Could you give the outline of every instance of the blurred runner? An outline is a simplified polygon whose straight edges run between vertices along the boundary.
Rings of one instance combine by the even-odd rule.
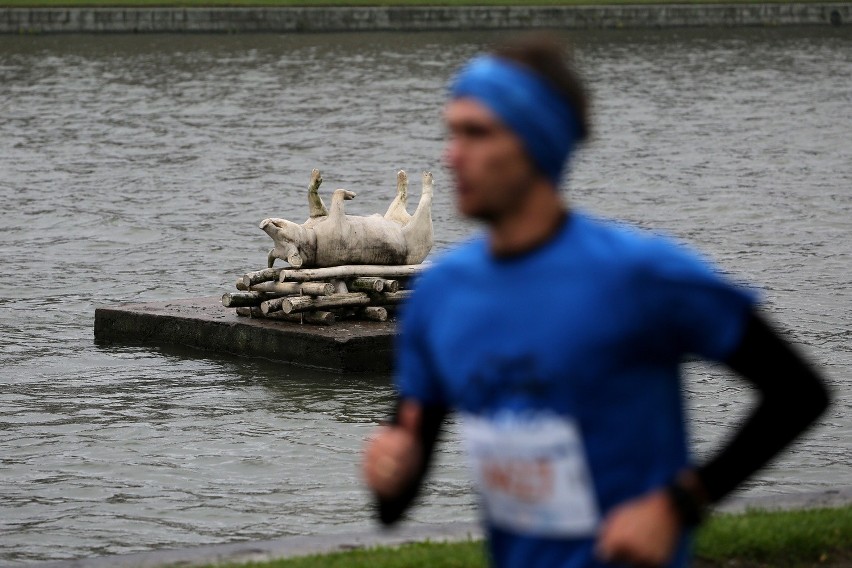
[[[829,401],[821,380],[762,319],[753,294],[728,282],[696,254],[664,238],[602,220],[567,206],[557,192],[569,157],[588,132],[588,105],[582,84],[563,57],[560,44],[540,37],[522,39],[468,63],[453,80],[444,116],[449,134],[445,157],[455,179],[457,207],[463,215],[484,221],[486,232],[440,257],[420,279],[403,313],[395,376],[400,401],[393,424],[381,427],[367,444],[363,466],[366,482],[376,495],[382,523],[394,523],[411,503],[426,472],[443,418],[451,411],[458,412],[482,506],[493,565],[506,567],[687,566],[690,529],[698,525],[707,506],[720,500],[773,457],[823,412]],[[760,390],[761,402],[720,452],[704,464],[692,463],[687,449],[680,380],[680,363],[689,354],[724,363]]]

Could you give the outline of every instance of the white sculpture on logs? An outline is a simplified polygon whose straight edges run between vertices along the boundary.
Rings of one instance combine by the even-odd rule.
[[[353,216],[344,214],[344,201],[354,199],[356,194],[343,188],[334,191],[329,212],[317,192],[322,180],[319,170],[313,169],[308,194],[310,218],[301,225],[284,219],[266,218],[259,225],[275,242],[275,246],[268,254],[268,266],[272,267],[276,258],[287,261],[293,268],[328,267],[347,265],[406,265],[419,264],[426,258],[433,244],[433,231],[431,213],[433,178],[430,172],[423,172],[421,198],[414,215],[409,215],[406,209],[408,179],[404,171],[399,172],[397,178],[397,195],[385,215]]]
[[[309,219],[300,225],[284,219],[268,218],[259,225],[273,240],[276,246],[268,253],[266,269],[246,273],[235,284],[239,291],[223,294],[222,305],[236,309],[237,315],[324,325],[330,325],[342,317],[386,322],[390,310],[408,297],[410,291],[401,287],[424,268],[423,261],[433,246],[433,232],[431,214],[433,179],[431,173],[423,172],[421,199],[413,216],[407,210],[408,176],[401,169],[397,175],[397,194],[384,215],[354,216],[344,214],[344,201],[354,198],[356,194],[339,188],[333,194],[330,213],[317,192],[323,180],[318,169],[313,169],[308,191]],[[272,268],[276,259],[286,260],[291,266]]]

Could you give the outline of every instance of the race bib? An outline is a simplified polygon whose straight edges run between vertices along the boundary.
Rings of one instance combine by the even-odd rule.
[[[488,520],[495,526],[531,536],[556,537],[588,537],[595,534],[599,521],[599,514],[579,429],[572,419],[550,414],[530,418],[505,415],[492,420],[469,415],[464,417],[462,430],[467,446],[475,483],[478,487]]]

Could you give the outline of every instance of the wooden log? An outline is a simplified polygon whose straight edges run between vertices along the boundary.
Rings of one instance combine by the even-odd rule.
[[[370,295],[360,292],[351,292],[353,293],[338,294],[313,298],[308,296],[293,296],[282,298],[280,309],[285,313],[296,313],[308,311],[351,306],[365,306],[371,304],[371,299]]]
[[[355,298],[350,294],[332,294],[324,296],[318,296],[314,297],[306,295],[302,296],[295,296],[291,295],[268,299],[259,304],[261,310],[264,315],[280,311],[287,313],[297,313],[305,311],[313,311],[318,310],[324,307],[336,307],[352,305],[368,305],[370,302],[368,295],[361,293],[355,293],[359,297]],[[301,309],[293,310],[292,306],[310,306],[306,309]],[[325,302],[321,299],[330,299],[330,302]]]
[[[280,270],[279,277],[280,282],[291,281],[310,281],[334,279],[368,277],[395,278],[415,276],[430,265],[426,263],[408,265],[347,265],[324,268]]]
[[[385,322],[388,318],[388,313],[385,308],[376,306],[367,306],[358,311],[358,315],[364,319],[374,321]]]
[[[312,296],[331,295],[335,293],[335,288],[333,284],[325,282],[262,282],[252,286],[250,290],[262,292],[284,294],[308,295]]]
[[[335,294],[335,286],[329,282],[303,282],[301,285],[300,293],[305,295],[316,296],[329,296]]]
[[[410,291],[401,291],[394,293],[383,293],[369,294],[361,292],[353,292],[345,294],[337,294],[312,298],[308,296],[290,296],[265,302],[260,306],[274,307],[273,311],[277,311],[278,302],[280,302],[280,309],[285,313],[297,313],[307,311],[358,306],[375,306],[400,303],[409,297]]]
[[[337,318],[334,313],[327,311],[320,311],[295,314],[286,314],[280,311],[264,315],[259,307],[240,307],[236,309],[237,315],[245,317],[252,317],[260,319],[266,319],[284,321],[295,323],[306,323],[314,325],[330,325],[336,322]]]
[[[411,294],[411,290],[402,290],[397,292],[385,292],[378,294],[371,294],[371,300],[370,305],[378,306],[381,305],[393,305],[401,303],[407,300]]]
[[[393,306],[382,307],[378,306],[364,306],[353,308],[339,308],[333,310],[339,320],[353,319],[360,320],[378,321],[383,322],[388,320],[391,314]],[[312,312],[303,312],[306,313],[314,313]]]
[[[245,285],[243,281],[243,277],[241,277],[237,279],[235,286],[237,290],[244,291],[249,291],[249,287]]]
[[[246,273],[243,277],[243,282],[245,286],[249,288],[253,285],[267,281],[274,281],[279,280],[283,268],[277,267],[279,268],[269,268],[257,271]]]
[[[382,292],[384,287],[384,280],[377,277],[359,277],[361,278],[356,278],[348,282],[347,286],[349,290],[355,291],[374,292]]]
[[[383,279],[383,292],[390,292],[394,293],[400,291],[400,282],[397,280],[393,280]]]
[[[225,293],[222,297],[222,302],[223,306],[232,308],[236,307],[257,306],[263,302],[274,298],[282,296],[282,294],[270,293],[254,291],[240,292]]]
[[[287,297],[278,297],[280,298],[271,299],[263,302],[259,304],[261,310],[264,315],[267,315],[273,312],[277,312],[282,310],[282,306],[284,301]],[[297,298],[301,298],[305,296],[295,296]]]

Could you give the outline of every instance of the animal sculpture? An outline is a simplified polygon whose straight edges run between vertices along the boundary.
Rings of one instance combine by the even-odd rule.
[[[266,218],[259,225],[272,239],[276,245],[268,254],[268,266],[272,267],[275,259],[283,259],[295,268],[324,267],[358,264],[396,265],[421,263],[431,250],[433,243],[431,208],[433,192],[433,175],[429,172],[423,172],[421,197],[414,214],[409,215],[406,209],[408,180],[404,171],[399,172],[397,178],[397,195],[384,215],[356,216],[344,214],[344,201],[354,199],[356,194],[345,189],[337,189],[333,192],[330,210],[326,208],[318,192],[322,179],[319,170],[313,169],[308,189],[309,217],[302,225],[284,219]]]

